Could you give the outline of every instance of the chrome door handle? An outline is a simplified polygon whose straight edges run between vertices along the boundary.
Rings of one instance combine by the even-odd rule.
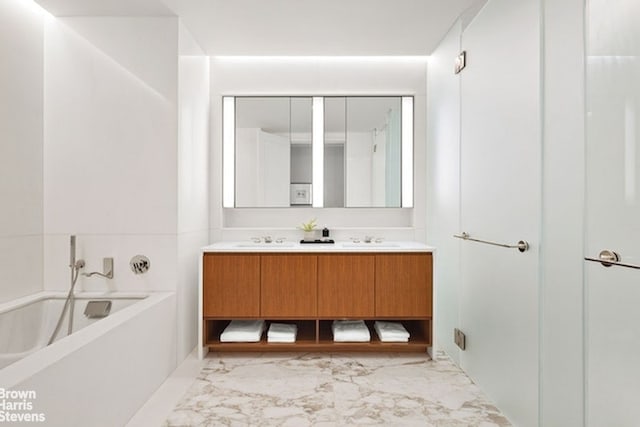
[[[635,269],[640,269],[640,266],[620,262],[620,255],[616,252],[612,250],[605,249],[599,253],[598,258],[587,257],[583,258],[588,261],[597,262],[601,263],[605,267],[618,266]]]

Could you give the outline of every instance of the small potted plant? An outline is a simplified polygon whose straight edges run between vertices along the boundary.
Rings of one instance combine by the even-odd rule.
[[[307,241],[314,241],[316,236],[315,232],[317,224],[317,220],[314,218],[307,222],[302,224],[299,228],[303,230],[304,232],[304,240]]]

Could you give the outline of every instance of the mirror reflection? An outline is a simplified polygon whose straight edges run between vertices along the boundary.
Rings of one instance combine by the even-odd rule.
[[[235,106],[236,117],[235,140],[235,207],[287,207],[293,205],[311,205],[311,170],[312,166],[311,151],[311,97],[236,97]]]
[[[402,169],[403,160],[411,166],[412,138],[402,139],[403,130],[412,136],[412,112],[402,115],[402,108],[412,97],[386,96],[322,97],[324,118],[318,119],[324,136],[313,142],[313,97],[285,97],[271,96],[267,97],[235,97],[233,107],[228,111],[235,111],[234,124],[228,127],[236,132],[228,141],[232,144],[231,157],[225,159],[224,166],[233,178],[233,202],[225,207],[270,207],[311,206],[313,201],[313,187],[312,183],[314,160],[321,168],[323,177],[317,186],[323,197],[322,207],[392,207],[411,206],[411,190],[405,181],[411,182],[412,168]],[[313,159],[313,143],[320,151],[320,159]]]
[[[324,207],[401,207],[401,97],[325,97],[324,186]]]

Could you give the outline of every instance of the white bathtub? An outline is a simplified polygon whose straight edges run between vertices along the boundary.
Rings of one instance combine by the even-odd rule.
[[[12,303],[10,308],[0,312],[0,369],[46,346],[54,330],[56,324],[64,306],[65,296],[52,296],[40,295],[35,299],[30,299],[19,304]],[[83,314],[88,301],[107,300],[112,302],[110,315],[145,298],[147,295],[113,295],[108,297],[100,296],[91,297],[86,295],[75,296],[72,334],[101,319],[89,319]],[[68,334],[68,328],[69,316],[67,311],[55,341],[62,339]]]
[[[7,365],[0,370],[0,394],[8,390],[28,393],[31,410],[13,411],[19,415],[30,414],[44,418],[46,426],[118,426],[126,424],[128,420],[173,370],[176,364],[175,293],[153,293],[148,295],[116,293],[76,293],[73,334],[66,336],[67,322],[63,323],[56,342],[46,346],[64,303],[64,293],[43,292],[13,302],[0,304],[0,366]],[[83,313],[88,300],[108,299],[112,301],[111,313],[103,319],[87,319]]]

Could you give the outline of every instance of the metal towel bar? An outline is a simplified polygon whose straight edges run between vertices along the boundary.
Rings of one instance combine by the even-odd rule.
[[[518,241],[517,244],[513,245],[498,243],[490,241],[473,238],[466,232],[463,232],[459,235],[454,235],[453,237],[465,240],[477,242],[497,246],[507,248],[517,249],[521,252],[526,252],[529,248],[529,242],[522,240]]]
[[[631,264],[625,263],[620,262],[620,256],[617,252],[610,250],[605,249],[600,252],[598,258],[587,257],[583,258],[588,261],[597,262],[601,263],[605,267],[617,266],[635,269],[640,269],[640,266]]]

